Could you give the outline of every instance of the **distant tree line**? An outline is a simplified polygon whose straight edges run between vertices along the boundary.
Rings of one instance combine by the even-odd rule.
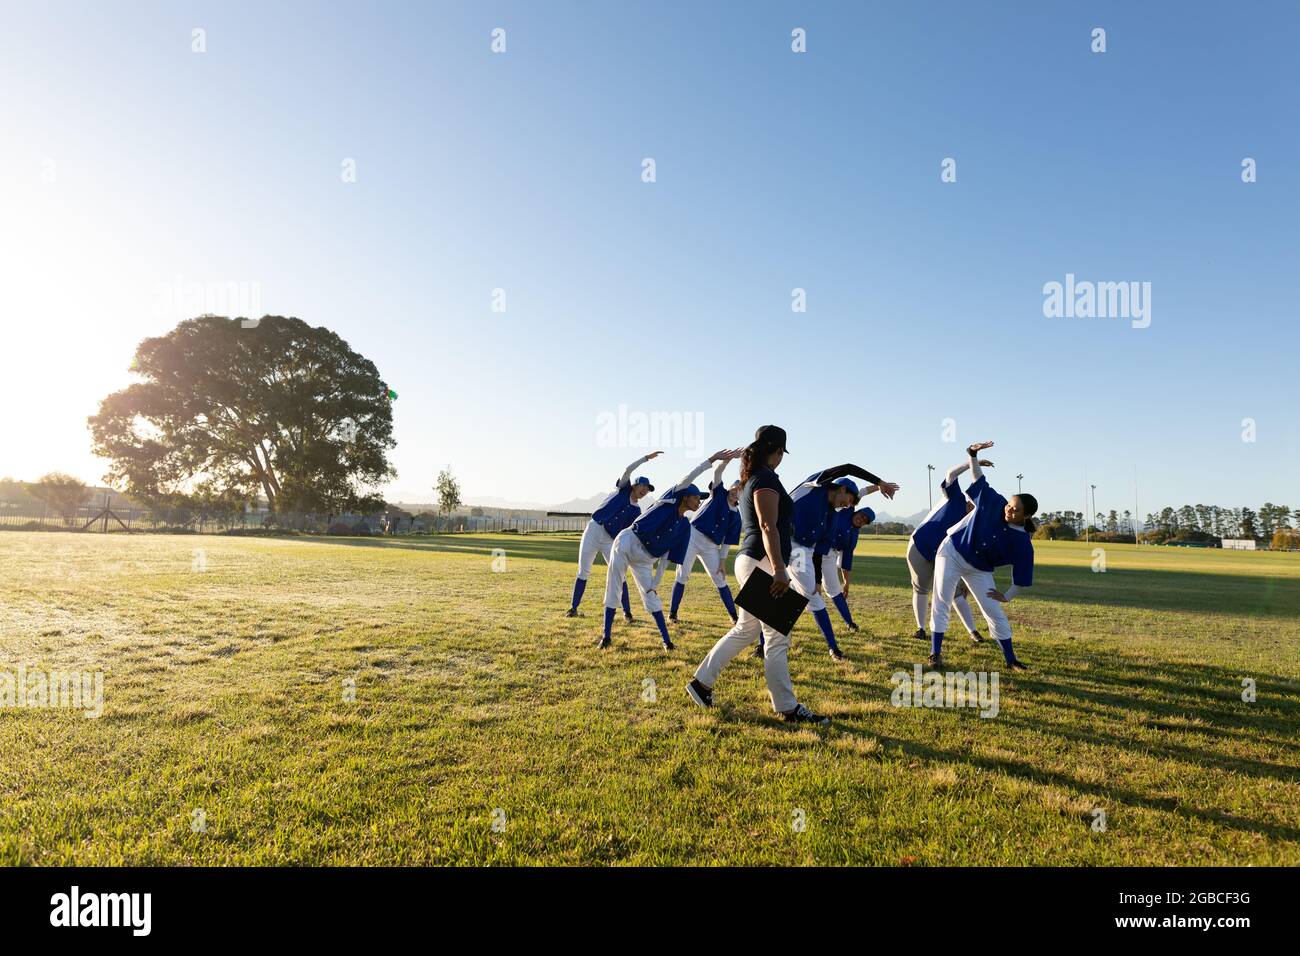
[[[1300,513],[1286,506],[1268,502],[1256,509],[1247,507],[1229,508],[1199,504],[1164,508],[1160,511],[1147,514],[1140,534],[1136,531],[1131,512],[1111,510],[1107,513],[1098,513],[1085,525],[1084,513],[1073,511],[1046,512],[1038,516],[1036,538],[1075,540],[1087,536],[1090,540],[1123,542],[1140,540],[1145,543],[1207,543],[1226,538],[1248,539],[1282,548],[1297,546],[1294,542],[1300,535],[1292,522],[1300,521]]]

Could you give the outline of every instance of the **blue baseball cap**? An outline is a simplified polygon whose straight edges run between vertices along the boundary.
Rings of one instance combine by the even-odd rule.
[[[855,514],[861,514],[866,516],[867,522],[869,524],[874,523],[876,516],[875,512],[869,507],[865,507],[855,512]]]
[[[708,497],[708,493],[700,490],[693,482],[677,493],[676,497],[679,499],[693,495],[702,498]]]
[[[644,485],[651,491],[655,490],[649,479],[644,476],[638,476],[633,483],[635,485]]]
[[[851,479],[847,477],[843,477],[834,481],[835,484],[848,490],[856,498],[860,496],[859,490],[855,482]]]

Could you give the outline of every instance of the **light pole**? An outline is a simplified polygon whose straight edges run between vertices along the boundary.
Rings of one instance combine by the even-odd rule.
[[[931,509],[933,504],[932,497],[932,473],[936,468],[931,464],[927,464],[927,487],[929,506]]]
[[[1097,485],[1093,484],[1091,485],[1092,493],[1092,508],[1094,517],[1096,516],[1095,493]],[[1099,531],[1102,530],[1099,526]]]
[[[1018,488],[1018,494],[1022,491],[1021,485],[1021,481],[1023,478],[1023,474],[1017,474]]]

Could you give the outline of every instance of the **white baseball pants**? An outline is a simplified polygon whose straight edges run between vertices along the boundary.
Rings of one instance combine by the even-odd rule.
[[[931,631],[937,633],[946,633],[949,620],[949,609],[955,598],[959,581],[964,581],[971,595],[978,604],[994,638],[999,641],[1009,640],[1012,636],[1010,624],[1002,603],[988,596],[987,592],[996,587],[993,573],[974,568],[961,556],[950,538],[945,538],[938,550],[934,567],[935,590],[931,604]]]

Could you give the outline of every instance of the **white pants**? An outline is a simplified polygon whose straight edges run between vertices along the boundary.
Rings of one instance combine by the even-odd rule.
[[[974,568],[961,556],[950,538],[945,538],[937,551],[934,569],[935,589],[931,605],[931,631],[937,633],[946,633],[949,617],[949,609],[955,597],[959,581],[964,581],[971,595],[978,604],[994,638],[1000,641],[1011,639],[1011,628],[1002,603],[987,595],[987,591],[996,587],[993,573]]]
[[[931,561],[927,561],[913,542],[909,541],[906,558],[912,580],[914,617],[918,628],[924,628],[929,595],[932,589],[935,573],[935,566]],[[968,633],[975,633],[975,625],[972,611],[967,600],[968,588],[959,578],[952,606],[956,610]]]
[[[840,566],[841,552],[832,548],[828,553],[821,557],[821,573],[822,585],[827,597],[833,599],[842,593],[842,587],[840,577]]]
[[[708,573],[715,586],[720,589],[727,586],[724,564],[727,546],[714,543],[710,538],[692,527],[685,559],[682,564],[677,566],[675,581],[685,587],[697,557]]]
[[[589,578],[597,553],[604,556],[606,564],[610,564],[613,539],[600,524],[593,520],[588,523],[584,530],[580,542],[578,578],[585,581]]]
[[[655,589],[656,583],[654,568],[654,559],[647,551],[631,527],[623,531],[614,539],[607,576],[604,607],[617,608],[620,602],[622,589],[627,573],[631,572],[647,611],[653,614],[662,610],[662,604]]]
[[[761,633],[765,643],[764,664],[766,681],[773,708],[778,712],[787,712],[797,705],[788,668],[789,635],[780,633],[742,608],[738,608],[738,619],[734,626],[714,645],[695,672],[695,678],[707,687],[713,688],[722,669],[746,647],[754,643]],[[757,566],[772,574],[771,562],[765,557],[759,562],[747,554],[739,554],[735,563],[735,571],[738,583],[741,588]],[[791,573],[792,588],[805,596],[810,596]]]
[[[796,543],[792,545],[791,558],[786,566],[794,589],[809,598],[807,610],[813,612],[825,610],[826,605],[816,588],[816,575],[814,565],[815,558],[813,548]]]

